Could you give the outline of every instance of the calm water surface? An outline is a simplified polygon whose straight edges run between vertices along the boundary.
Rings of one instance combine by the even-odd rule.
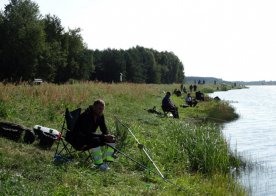
[[[247,187],[251,195],[276,195],[276,86],[249,86],[249,89],[234,90],[223,92],[216,92],[209,95],[212,97],[219,96],[221,99],[229,101],[236,111],[240,116],[240,118],[233,122],[225,124],[223,132],[228,140],[232,149],[236,151],[245,158],[257,163],[252,172],[243,172],[241,176],[238,180]]]

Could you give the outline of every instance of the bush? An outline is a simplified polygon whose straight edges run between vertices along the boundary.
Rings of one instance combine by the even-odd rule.
[[[215,91],[213,89],[209,88],[204,88],[200,91],[203,93],[213,93]]]

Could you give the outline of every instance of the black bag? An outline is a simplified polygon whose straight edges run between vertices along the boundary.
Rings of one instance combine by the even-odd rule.
[[[4,122],[0,122],[0,136],[16,141],[19,141],[23,132],[24,135],[23,140],[24,143],[31,144],[35,141],[35,134],[29,129],[25,127],[14,123]]]
[[[24,138],[23,139],[24,143],[31,144],[35,141],[35,133],[33,131],[29,130],[25,130]]]
[[[47,132],[41,132],[40,136],[40,140],[39,144],[41,147],[50,149],[52,146],[55,140],[59,139],[58,138],[57,136]]]
[[[0,135],[3,137],[16,141],[18,141],[21,137],[22,132],[27,128],[24,128],[23,126],[12,123],[6,122],[0,122]]]

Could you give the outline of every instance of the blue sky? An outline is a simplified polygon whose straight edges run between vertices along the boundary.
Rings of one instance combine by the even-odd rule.
[[[185,75],[190,76],[210,76],[232,81],[237,80],[249,81],[254,80],[276,80],[274,72],[276,63],[276,27],[275,23],[276,15],[276,1],[270,0],[115,0],[33,0],[39,5],[42,16],[49,13],[59,17],[65,29],[81,27],[84,41],[90,49],[104,49],[109,48],[126,49],[138,45],[162,51],[173,51],[180,59],[184,63]],[[9,0],[1,0],[0,7],[2,11]]]

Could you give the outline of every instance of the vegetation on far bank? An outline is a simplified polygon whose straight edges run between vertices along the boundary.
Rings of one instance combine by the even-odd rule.
[[[72,163],[57,165],[53,164],[55,145],[49,150],[40,149],[37,141],[33,144],[29,145],[0,138],[0,193],[6,195],[73,195],[77,194],[84,195],[173,195],[246,195],[245,190],[236,182],[231,174],[231,169],[240,167],[243,163],[237,155],[230,151],[229,147],[222,135],[220,125],[211,121],[202,121],[202,119],[220,118],[222,120],[229,120],[227,116],[232,116],[231,120],[236,118],[231,107],[225,102],[220,103],[213,100],[201,102],[194,108],[179,108],[180,119],[174,119],[149,113],[145,110],[156,106],[157,110],[161,111],[161,101],[166,91],[173,91],[178,85],[131,84],[127,83],[116,84],[88,83],[65,85],[44,84],[39,86],[0,84],[0,121],[8,121],[31,127],[38,124],[60,130],[63,120],[63,114],[66,107],[72,110],[78,107],[84,109],[97,98],[103,98],[106,102],[106,119],[109,128],[114,135],[120,131],[125,131],[121,125],[117,130],[114,115],[118,117],[129,126],[136,136],[149,150],[151,156],[167,178],[185,189],[185,191],[181,191],[161,178],[140,168],[134,163],[120,155],[118,160],[111,165],[111,171],[104,173],[91,168],[91,163],[84,163],[79,159],[75,159]],[[130,133],[121,147],[122,151],[154,170],[154,168],[138,148]],[[185,97],[179,97],[171,96],[176,105],[183,104]],[[216,89],[216,86],[208,85],[203,88]],[[204,87],[200,85],[199,90]]]

